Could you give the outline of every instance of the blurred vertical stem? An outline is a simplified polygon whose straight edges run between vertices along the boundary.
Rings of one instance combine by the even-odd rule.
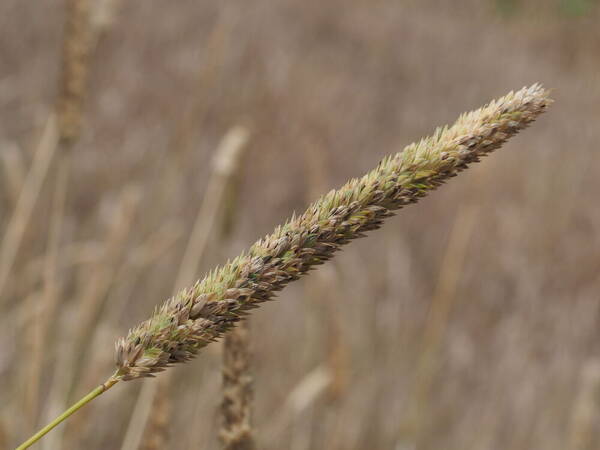
[[[251,422],[253,393],[253,381],[251,371],[251,348],[248,318],[241,322],[229,334],[225,335],[222,360],[222,380],[221,427],[220,436],[224,450],[251,450],[255,448]],[[235,185],[239,174],[240,158],[236,157],[232,162],[227,162],[230,157],[222,158],[219,164],[222,170],[235,163],[235,167],[226,170],[231,174],[227,185],[222,210],[220,227],[221,233],[221,241],[227,239],[232,231],[237,209],[236,192]]]
[[[223,395],[221,407],[222,421],[220,435],[223,450],[251,450],[255,448],[254,438],[252,433],[251,418],[253,393],[252,386],[252,377],[250,369],[251,361],[248,324],[245,319],[237,325],[230,333],[226,334],[224,341],[222,374],[223,382]]]
[[[240,163],[249,135],[248,130],[240,125],[231,128],[223,138],[215,153],[212,164],[212,173],[195,220],[180,266],[174,285],[174,292],[189,284],[193,283],[197,275],[200,263],[204,259],[210,238],[215,233],[220,212],[223,210],[224,199],[229,187],[240,168]],[[165,374],[153,383],[145,383],[140,392],[124,437],[121,450],[136,450],[140,445],[148,447],[151,443],[144,441],[144,431],[149,424],[160,422],[151,418],[151,414],[163,414],[159,409],[152,406],[157,402],[168,401],[169,386],[171,382],[171,372]],[[167,432],[164,426],[162,432]],[[160,392],[161,398],[156,396]]]
[[[598,447],[598,434],[596,426],[599,422],[600,416],[600,361],[595,358],[584,363],[579,376],[578,391],[576,394],[571,411],[570,423],[567,432],[567,442],[565,448],[568,450],[591,450]]]
[[[331,400],[338,400],[343,396],[347,386],[348,362],[348,349],[342,333],[342,319],[337,308],[342,308],[338,303],[336,286],[340,282],[335,260],[331,264],[319,271],[315,272],[314,277],[307,279],[306,283],[309,300],[312,300],[312,306],[316,311],[314,315],[326,339],[326,363],[330,376],[330,382],[326,389]],[[307,142],[305,154],[308,187],[307,192],[307,198],[309,202],[330,188],[328,180],[328,163],[325,151],[318,141]],[[320,348],[320,343],[317,342],[316,348]]]
[[[227,133],[217,151],[213,160],[213,172],[215,179],[213,187],[209,187],[204,199],[206,203],[201,209],[196,220],[195,231],[192,236],[186,252],[190,254],[193,247],[192,242],[197,239],[196,245],[206,240],[210,233],[196,233],[196,227],[207,226],[209,224],[201,225],[206,220],[203,211],[214,211],[214,215],[209,215],[209,223],[214,233],[217,233],[219,242],[223,242],[229,237],[235,221],[237,197],[237,185],[242,167],[242,160],[249,134],[245,128],[239,127],[234,127]],[[198,269],[199,258],[194,261],[190,258],[184,257],[189,263],[182,265],[182,270],[187,267],[180,275],[179,280],[182,286],[191,282]],[[195,435],[191,434],[188,443],[188,448],[197,448]],[[200,408],[195,408],[192,423],[198,423]],[[223,352],[228,352],[227,336],[225,336]],[[183,273],[190,274],[189,280],[185,280]],[[214,201],[214,209],[207,206]],[[194,273],[188,267],[194,267]],[[216,181],[222,178],[222,182]],[[194,234],[198,235],[195,240]]]
[[[24,236],[27,225],[30,219],[48,172],[58,144],[58,132],[55,115],[51,114],[48,118],[38,144],[32,164],[27,174],[24,185],[19,195],[15,208],[7,225],[5,233],[0,246],[0,307],[6,299],[4,289],[12,271],[13,266]]]
[[[58,98],[53,112],[49,115],[31,167],[19,196],[0,248],[0,307],[5,300],[4,289],[12,270],[16,255],[21,245],[25,230],[31,216],[44,182],[49,172],[57,148],[62,149],[59,165],[68,167],[68,152],[80,136],[84,100],[87,89],[88,71],[90,54],[93,49],[94,38],[98,33],[94,34],[90,25],[90,9],[89,0],[66,0],[66,20],[63,41],[61,72],[58,89]]]
[[[61,142],[69,148],[79,137],[81,132],[83,103],[87,88],[89,59],[93,35],[91,29],[89,0],[66,0],[66,20],[63,43],[62,72],[61,70],[60,91],[57,106]]]
[[[416,367],[415,378],[416,384],[413,390],[412,399],[408,411],[408,420],[404,427],[408,433],[408,437],[418,448],[422,445],[421,441],[427,427],[429,396],[431,389],[436,377],[436,373],[439,362],[441,346],[455,301],[459,282],[462,273],[468,245],[475,222],[476,216],[476,210],[471,206],[465,206],[458,211],[445,254],[443,258],[438,280],[431,303],[428,316],[426,320],[421,351]]]
[[[58,88],[59,92],[55,107],[58,125],[60,155],[56,171],[56,178],[64,177],[63,183],[68,186],[71,172],[72,158],[71,151],[81,137],[83,123],[85,102],[89,88],[89,75],[91,58],[96,49],[99,40],[112,23],[117,0],[65,0],[65,24],[63,33],[61,70]],[[59,379],[54,381],[54,385],[49,398],[50,402],[48,410],[61,410],[70,400],[70,391],[74,390],[79,361],[70,359],[63,365],[57,363],[55,370]],[[54,290],[55,299],[48,298],[51,306],[45,321],[50,323],[54,321],[61,299],[59,293]],[[55,433],[53,438],[45,442],[45,448],[62,448],[62,433]],[[83,304],[78,312],[81,318],[94,314]],[[69,342],[75,347],[79,345],[85,347],[87,343],[85,339],[81,341],[73,341],[69,335]],[[84,332],[91,333],[94,328],[88,326]],[[47,333],[44,329],[40,338],[44,339]],[[51,281],[58,284],[58,279]],[[68,196],[68,188],[64,194]],[[59,228],[55,233],[61,233]]]
[[[56,184],[52,202],[52,208],[46,253],[44,257],[43,284],[43,292],[40,303],[35,309],[35,314],[29,330],[31,347],[27,370],[27,388],[25,392],[25,403],[27,410],[27,425],[33,428],[36,426],[39,413],[39,403],[41,388],[45,377],[43,368],[47,358],[46,348],[50,347],[48,340],[51,329],[59,302],[61,286],[59,274],[61,233],[65,211],[65,203],[67,191],[68,175],[68,160],[61,159],[56,176]]]

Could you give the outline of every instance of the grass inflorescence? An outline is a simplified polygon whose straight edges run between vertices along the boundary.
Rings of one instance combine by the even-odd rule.
[[[339,189],[330,192],[313,203],[302,215],[294,216],[271,234],[259,240],[246,252],[211,273],[191,287],[183,290],[156,309],[150,318],[133,329],[116,343],[116,373],[16,449],[21,450],[30,446],[84,405],[118,382],[153,376],[173,364],[187,361],[196,355],[203,347],[219,338],[228,331],[252,309],[271,298],[288,284],[329,259],[344,245],[380,227],[383,221],[397,210],[420,199],[472,164],[493,151],[530,124],[552,103],[548,91],[536,83],[500,98],[482,108],[463,115],[450,127],[438,128],[432,136],[408,146],[400,153],[384,158],[376,168],[359,179],[352,179]]]
[[[203,347],[219,338],[252,309],[270,299],[290,282],[331,258],[341,246],[381,226],[384,219],[393,215],[394,211],[415,202],[482,157],[497,149],[509,138],[528,126],[551,102],[545,89],[536,84],[501,98],[480,109],[463,115],[450,127],[438,128],[432,136],[410,145],[398,154],[384,158],[376,168],[359,179],[353,179],[337,190],[333,190],[312,204],[302,215],[296,216],[256,243],[245,253],[212,272],[190,288],[184,289],[157,309],[151,318],[131,330],[127,336],[116,343],[117,379],[128,380],[150,376],[165,369],[169,365],[189,360]]]

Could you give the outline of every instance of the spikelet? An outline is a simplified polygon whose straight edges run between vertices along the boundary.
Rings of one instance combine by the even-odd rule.
[[[273,298],[276,293],[314,267],[330,259],[341,246],[380,227],[385,218],[393,215],[394,211],[415,202],[473,163],[501,146],[504,142],[534,121],[551,103],[546,90],[536,84],[492,102],[484,108],[462,115],[452,127],[438,128],[433,136],[406,147],[403,152],[384,158],[376,168],[359,179],[353,179],[338,190],[332,191],[311,205],[304,214],[295,217],[255,244],[245,253],[212,272],[193,286],[183,290],[156,310],[151,318],[130,331],[127,337],[119,340],[116,345],[117,379],[128,380],[150,376],[165,369],[169,365],[189,360],[203,347],[222,336],[252,309]]]

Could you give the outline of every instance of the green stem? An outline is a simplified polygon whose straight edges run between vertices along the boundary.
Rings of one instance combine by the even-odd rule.
[[[110,388],[120,380],[113,375],[112,377],[89,393],[55,419],[14,450],[23,450],[28,448],[57,426],[82,407],[101,394]]]

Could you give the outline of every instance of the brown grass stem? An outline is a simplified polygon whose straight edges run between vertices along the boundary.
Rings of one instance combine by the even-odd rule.
[[[10,142],[0,142],[0,162],[2,166],[2,178],[4,181],[3,185],[10,203],[11,207],[16,206],[21,191],[23,186],[26,175],[25,162],[23,157],[23,153],[20,147],[14,143]]]
[[[201,205],[195,220],[190,238],[183,257],[181,265],[175,284],[175,289],[179,290],[192,283],[197,276],[199,264],[203,258],[213,230],[222,207],[225,194],[232,179],[238,170],[243,151],[249,138],[249,131],[238,125],[227,132],[216,151],[212,166],[212,175]]]
[[[49,115],[36,150],[33,162],[26,178],[15,208],[7,226],[0,248],[0,308],[6,299],[4,289],[12,271],[16,256],[21,244],[31,216],[50,166],[53,157],[58,144],[58,130],[55,115]]]
[[[593,359],[586,362],[581,369],[579,376],[578,391],[572,406],[570,422],[568,429],[566,450],[591,450],[597,447],[600,443],[597,428],[600,416],[600,361]]]
[[[87,349],[92,339],[96,324],[102,312],[107,295],[114,279],[118,262],[125,247],[124,244],[131,230],[136,211],[139,205],[140,193],[134,186],[128,186],[121,192],[116,204],[116,220],[110,223],[100,257],[92,267],[84,270],[75,297],[77,301],[76,321],[73,328],[65,329],[62,337],[64,349],[59,353],[48,405],[47,416],[53,416],[63,409],[72,401],[77,392],[87,357]],[[46,447],[50,449],[59,449],[65,446],[61,443],[63,435],[62,428],[59,433],[55,433],[46,441]]]
[[[63,43],[63,51],[61,72],[60,89],[57,106],[61,142],[70,147],[78,138],[81,132],[84,98],[86,93],[92,38],[92,32],[90,18],[90,0],[66,0],[66,19]]]
[[[338,301],[336,285],[341,282],[336,266],[332,265],[316,272],[313,278],[309,278],[305,284],[312,314],[307,314],[307,318],[318,324],[319,329],[316,333],[309,329],[306,334],[308,338],[312,337],[315,342],[312,349],[321,347],[318,342],[325,334],[326,348],[326,362],[331,373],[330,382],[327,388],[327,395],[333,400],[342,396],[347,384],[347,358],[348,351],[342,335],[342,319],[337,309],[342,307]],[[307,184],[307,193],[311,200],[328,189],[328,163],[325,151],[318,142],[308,141],[305,155]]]
[[[223,450],[253,450],[255,446],[251,423],[253,389],[252,391],[252,377],[250,369],[251,358],[249,340],[249,331],[247,321],[242,321],[232,332],[227,334],[224,341],[222,375],[223,381],[223,394],[221,406],[221,429],[219,434]]]
[[[241,158],[249,137],[249,131],[239,125],[230,129],[223,138],[214,155],[211,176],[209,181],[194,223],[190,237],[186,246],[174,285],[174,292],[191,283],[196,276],[200,262],[204,259],[209,242],[217,223],[217,219],[221,210],[228,187],[239,169]],[[140,391],[121,448],[123,450],[135,450],[142,444],[143,434],[149,422],[160,422],[152,419],[153,404],[158,393],[168,391],[171,378],[166,376],[157,383],[145,384]]]
[[[171,394],[170,383],[166,382],[161,383],[162,380],[168,380],[165,376],[164,378],[156,383],[151,383],[156,385],[156,391],[153,399],[151,412],[144,430],[144,437],[139,447],[140,450],[162,450],[167,448],[169,435],[169,427],[171,419]]]
[[[476,211],[471,205],[459,209],[442,262],[437,283],[430,306],[428,315],[424,328],[422,347],[416,367],[415,376],[416,384],[413,390],[412,401],[409,408],[408,431],[417,444],[420,445],[422,432],[427,429],[425,421],[428,416],[429,395],[436,375],[439,362],[440,350],[454,304],[470,240],[476,219]]]
[[[27,374],[28,386],[26,390],[29,426],[35,426],[39,409],[38,405],[43,377],[43,369],[48,353],[45,349],[51,347],[48,342],[51,327],[55,320],[56,311],[59,301],[60,282],[58,273],[60,264],[59,257],[60,237],[64,216],[69,171],[67,158],[61,158],[57,172],[57,176],[53,202],[53,206],[43,274],[43,289],[41,303],[37,309],[35,317],[30,326],[31,344],[31,350]]]

